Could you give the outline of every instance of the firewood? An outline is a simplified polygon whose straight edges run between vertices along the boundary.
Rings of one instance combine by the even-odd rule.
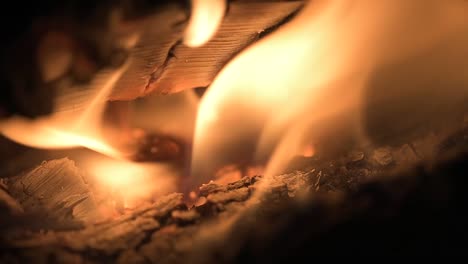
[[[465,240],[468,236],[465,226],[467,220],[463,212],[467,210],[466,177],[468,154],[467,127],[431,147],[438,153],[435,162],[425,159],[408,168],[408,150],[418,150],[407,145],[383,150],[354,151],[345,156],[330,160],[324,160],[319,157],[306,158],[310,168],[299,170],[292,168],[290,172],[268,178],[260,176],[246,177],[229,184],[209,183],[200,187],[198,195],[205,198],[204,203],[191,207],[186,206],[182,194],[176,193],[161,197],[154,204],[141,206],[117,218],[98,224],[90,224],[81,229],[72,231],[52,231],[45,233],[33,233],[22,237],[3,241],[0,253],[0,261],[46,262],[52,259],[59,263],[100,263],[104,262],[133,263],[234,263],[242,262],[271,263],[283,263],[291,256],[309,256],[343,253],[351,255],[404,253],[411,254],[463,253],[464,244],[459,244],[459,239]],[[382,156],[386,157],[383,163],[379,161]]]
[[[296,13],[304,5],[303,1],[271,2],[273,1],[259,2],[250,2],[230,2],[228,11],[221,26],[213,39],[201,47],[197,48],[190,48],[182,44],[184,24],[180,25],[163,35],[157,25],[161,23],[161,17],[155,17],[148,22],[149,28],[143,35],[139,43],[131,53],[132,61],[128,69],[119,80],[116,85],[110,99],[115,100],[126,100],[152,92],[164,94],[177,92],[188,89],[208,86],[225,64],[234,56],[243,49],[266,34],[271,30],[285,22],[288,18]]]
[[[11,196],[7,191],[0,187],[0,214],[5,215],[7,216],[0,220],[4,220],[10,216],[11,215],[17,215],[23,213],[24,211],[20,204],[12,197]],[[3,223],[4,225],[3,221],[0,221],[0,227]]]
[[[92,6],[73,1],[63,1],[31,6],[35,12],[25,14],[22,6],[11,8],[10,13],[14,19],[3,24],[16,24],[18,28],[5,27],[6,38],[1,45],[2,57],[0,61],[2,85],[6,87],[1,90],[0,105],[0,114],[2,118],[17,114],[33,118],[56,111],[82,106],[102,88],[104,82],[116,74],[129,58],[129,67],[117,82],[114,91],[109,98],[113,100],[128,100],[143,96],[152,91],[162,94],[209,85],[219,70],[237,53],[286,21],[300,9],[304,1],[229,1],[225,19],[217,35],[206,46],[191,49],[182,45],[183,33],[189,19],[190,11],[186,0],[147,2],[122,1],[116,2],[98,1]]]
[[[58,229],[56,230],[82,227],[85,223],[97,220],[99,216],[93,196],[83,178],[82,174],[72,161],[66,158],[45,162],[32,170],[20,176],[9,178],[7,183],[11,196],[15,198],[30,217],[34,216],[35,218],[29,220],[27,225],[35,228]]]
[[[182,42],[184,30],[188,20],[186,10],[179,5],[169,5],[145,19],[139,25],[139,30],[143,31],[137,44],[129,50],[127,66],[116,82],[111,92],[108,96],[108,100],[130,100],[147,95],[149,93],[164,94],[173,93],[188,89],[208,86],[225,64],[243,49],[291,19],[304,5],[304,1],[293,1],[237,2],[229,2],[229,7],[221,25],[216,34],[210,41],[201,47],[193,48],[185,46]],[[97,94],[121,67],[104,68],[94,72],[87,82],[73,82],[73,76],[69,76],[72,80],[57,81],[57,90],[54,111],[62,111],[84,107],[90,99]],[[93,62],[100,65],[105,62]]]

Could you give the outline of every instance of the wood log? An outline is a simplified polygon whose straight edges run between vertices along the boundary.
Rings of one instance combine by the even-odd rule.
[[[144,95],[152,91],[159,94],[172,93],[185,89],[208,86],[215,76],[228,61],[240,51],[288,20],[303,7],[303,1],[232,1],[222,25],[218,32],[211,41],[201,48],[188,48],[181,43],[187,20],[187,10],[175,3],[167,5],[139,23],[138,27],[143,30],[140,42],[130,52],[130,65],[118,80],[110,96],[110,100],[130,100]],[[54,100],[54,112],[69,111],[73,112],[88,107],[92,98],[102,91],[108,81],[115,73],[115,68],[100,70],[90,81],[74,83],[74,76],[67,76],[51,84],[56,86],[57,90],[56,97],[46,96],[46,92],[40,91],[41,95],[30,102],[24,104],[30,111],[34,111],[36,99],[42,104],[49,100]],[[0,137],[0,157],[5,161],[0,170],[0,176],[9,176],[29,165],[31,160],[40,156],[36,152],[19,147]],[[32,55],[26,56],[20,49],[18,60],[13,61],[23,70],[23,65],[32,63],[23,63],[19,58],[25,57],[29,60],[36,57]],[[10,157],[19,155],[13,150],[24,156],[23,161],[10,162]],[[45,87],[45,91],[52,91],[54,87]],[[102,44],[109,43],[103,35]],[[85,33],[93,28],[83,28]],[[13,77],[22,72],[18,69]],[[22,80],[28,76],[22,76],[18,79]],[[22,152],[32,152],[32,155]],[[94,64],[103,64],[98,61]],[[31,85],[40,85],[33,82]],[[11,104],[16,100],[11,99]]]
[[[1,181],[0,184],[0,214],[8,216],[2,219],[2,220],[16,214],[20,214],[24,212],[23,208],[22,207],[8,192],[3,186],[5,186]],[[4,225],[3,221],[0,221],[0,226]]]
[[[285,23],[300,10],[304,3],[303,1],[294,1],[280,2],[276,1],[254,2],[234,2],[229,3],[228,11],[221,25],[213,39],[203,46],[198,48],[190,48],[182,44],[183,34],[187,20],[187,11],[178,4],[168,5],[151,16],[138,23],[138,30],[142,31],[140,38],[135,47],[129,50],[127,65],[116,81],[107,99],[112,100],[131,100],[152,93],[164,94],[173,93],[188,89],[208,86],[224,65],[239,52],[277,27]],[[100,92],[109,80],[116,76],[117,70],[123,67],[106,67],[94,73],[93,78],[86,82],[80,82],[76,83],[69,79],[57,82],[56,111],[63,111],[86,106],[89,101]]]
[[[86,223],[94,222],[100,218],[94,198],[80,171],[71,160],[65,158],[44,162],[32,170],[19,176],[7,179],[8,190],[12,197],[16,199],[26,213],[21,221],[24,225],[24,222],[33,229],[48,229],[53,230],[70,229],[82,227]],[[28,219],[35,216],[34,220]]]
[[[148,21],[149,28],[143,35],[140,41],[131,53],[132,61],[128,69],[118,81],[111,96],[112,100],[126,100],[152,92],[164,94],[177,92],[188,89],[208,86],[224,65],[240,51],[269,32],[269,31],[285,22],[303,6],[303,1],[290,1],[286,2],[231,2],[227,13],[221,25],[213,39],[201,47],[197,48],[191,48],[183,45],[182,41],[184,26],[183,24],[162,35],[158,27],[162,20],[157,16]]]
[[[2,241],[0,260],[7,263],[34,261],[38,263],[172,263],[283,263],[293,256],[308,259],[312,256],[336,254],[363,255],[385,254],[463,254],[468,233],[465,228],[468,197],[466,193],[467,180],[466,176],[468,156],[468,126],[433,147],[437,156],[435,160],[425,159],[408,168],[403,153],[408,152],[408,145],[397,149],[376,150],[369,152],[353,152],[349,155],[331,160],[308,158],[309,169],[297,170],[270,178],[260,176],[246,177],[228,184],[209,183],[200,187],[198,196],[205,201],[192,207],[186,205],[181,194],[174,193],[160,198],[152,204],[139,207],[115,219],[71,231],[52,231],[45,233],[34,233]]]
[[[76,107],[80,106],[102,88],[103,81],[113,77],[129,56],[131,58],[130,67],[121,77],[110,99],[127,100],[142,96],[151,91],[162,93],[176,92],[185,89],[208,85],[224,64],[238,52],[298,11],[304,1],[229,1],[226,18],[215,39],[203,48],[189,49],[180,44],[190,13],[186,0],[170,1],[122,1],[116,2],[98,1],[93,5],[84,4],[78,1],[50,1],[31,6],[31,12],[24,12],[24,7],[20,5],[11,7],[8,12],[11,18],[3,22],[6,38],[0,46],[0,80],[4,87],[0,101],[0,117],[7,117],[16,114],[32,117],[50,114],[51,111],[57,111],[57,104],[66,109],[72,105]],[[133,47],[137,35],[141,36],[140,41]],[[61,105],[62,99],[68,103]]]

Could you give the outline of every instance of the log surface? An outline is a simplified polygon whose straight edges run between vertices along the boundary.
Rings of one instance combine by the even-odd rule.
[[[240,51],[260,38],[274,28],[285,22],[288,18],[296,13],[303,5],[303,1],[277,2],[231,2],[227,13],[215,36],[207,44],[197,48],[190,48],[182,44],[184,24],[180,24],[176,27],[171,27],[169,32],[161,32],[159,27],[151,26],[144,32],[140,41],[130,54],[132,61],[128,69],[118,81],[111,96],[111,100],[126,100],[152,92],[164,94],[177,92],[188,89],[208,86],[226,63]],[[148,25],[161,25],[161,17],[155,17],[148,21]],[[183,20],[184,13],[179,12],[179,20]],[[171,19],[177,20],[177,16],[172,16]]]
[[[7,179],[8,193],[16,199],[26,214],[18,218],[27,222],[27,218],[34,217],[36,218],[34,222],[28,221],[33,228],[42,228],[55,230],[75,228],[83,227],[85,223],[92,222],[98,218],[97,207],[92,192],[84,180],[83,175],[71,160],[66,158],[44,162],[32,170],[19,176]]]
[[[246,177],[228,184],[209,183],[200,187],[198,203],[194,206],[186,205],[182,194],[174,193],[162,197],[150,205],[141,206],[114,219],[67,231],[36,232],[4,237],[0,257],[1,262],[12,263],[33,261],[37,263],[236,263],[283,263],[292,256],[309,258],[316,255],[345,254],[353,255],[386,254],[464,254],[464,242],[468,237],[465,226],[467,219],[464,213],[468,206],[466,170],[468,158],[468,127],[433,145],[436,155],[435,163],[419,156],[425,151],[416,144],[369,151],[354,151],[345,156],[331,160],[323,160],[319,158],[305,158],[297,162],[302,168],[308,163],[308,168],[301,170],[291,168],[291,172],[269,178],[260,176]]]
[[[52,1],[31,5],[31,12],[25,12],[22,5],[10,8],[7,18],[4,22],[5,39],[0,45],[0,77],[3,87],[0,99],[0,117],[10,117],[16,114],[33,118],[62,110],[83,106],[111,79],[128,63],[130,67],[119,78],[112,94],[105,97],[114,100],[129,100],[143,96],[152,91],[163,94],[209,85],[219,70],[237,53],[282,23],[300,9],[304,1],[229,1],[226,16],[220,29],[212,41],[203,47],[191,49],[182,44],[183,34],[191,12],[185,0],[169,1],[96,1],[95,6],[72,0],[70,1]]]

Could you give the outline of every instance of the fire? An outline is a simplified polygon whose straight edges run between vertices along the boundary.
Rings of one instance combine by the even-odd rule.
[[[382,0],[330,1],[309,1],[299,14],[276,31],[243,51],[221,70],[199,104],[192,92],[180,94],[179,103],[173,103],[168,106],[151,99],[135,107],[129,122],[141,128],[157,130],[194,141],[192,160],[193,186],[208,182],[216,169],[228,164],[237,164],[248,161],[267,164],[264,172],[267,176],[280,172],[296,154],[311,157],[318,151],[317,145],[324,141],[332,141],[337,144],[342,143],[341,135],[350,134],[359,139],[366,140],[369,134],[365,130],[366,106],[384,104],[390,105],[396,101],[409,102],[409,107],[401,105],[408,112],[417,111],[414,101],[426,106],[422,114],[428,116],[438,111],[437,107],[451,105],[458,98],[466,98],[467,74],[452,75],[452,71],[459,73],[468,67],[468,5],[462,1],[418,0]],[[118,140],[119,129],[103,127],[102,117],[108,96],[113,86],[130,63],[108,74],[98,75],[91,86],[95,88],[83,104],[63,110],[60,101],[54,115],[36,120],[28,120],[18,117],[0,124],[0,133],[19,143],[37,148],[60,148],[85,147],[113,158],[108,160],[90,159],[86,166],[102,186],[125,194],[128,201],[150,194],[161,188],[169,189],[170,181],[149,176],[173,174],[158,164],[138,164],[123,160],[128,154]],[[192,48],[203,45],[216,33],[226,9],[226,0],[192,0],[192,13],[184,37],[184,43]],[[395,86],[383,89],[375,97],[372,82],[384,67],[411,69],[407,72],[395,71],[387,82]],[[425,97],[437,98],[437,104],[433,106]],[[384,120],[389,123],[395,120]]]
[[[55,108],[55,112],[49,116],[31,120],[21,117],[14,117],[0,124],[0,131],[3,135],[16,142],[25,145],[37,148],[58,149],[62,148],[85,147],[98,152],[114,157],[122,157],[123,153],[104,140],[104,137],[101,132],[103,128],[101,120],[104,112],[106,100],[113,86],[125,69],[125,67],[113,73],[105,73],[103,81],[101,76],[96,77],[92,86],[94,90],[89,91],[89,102],[75,108],[68,105],[60,105],[61,101],[59,100]],[[80,89],[80,87],[73,87],[72,89]],[[64,100],[64,104],[71,103]]]
[[[35,121],[33,126],[29,121],[19,118],[11,121],[4,127],[5,135],[19,143],[37,148],[48,148],[53,149],[79,147],[85,147],[110,156],[119,157],[120,153],[119,151],[103,141],[95,137],[80,133],[76,131],[69,131],[66,129],[62,129],[51,125],[47,122],[42,122],[42,120]]]
[[[220,25],[226,9],[226,0],[191,0],[191,5],[192,7],[190,20],[185,32],[184,41],[185,44],[190,47],[198,47],[204,44],[215,34],[217,29]]]
[[[183,93],[163,98],[147,96],[146,101],[138,100],[135,105],[126,109],[124,115],[129,115],[131,120],[124,120],[124,124],[104,122],[105,109],[108,103],[107,98],[115,83],[126,68],[124,65],[120,70],[98,74],[92,82],[90,87],[94,90],[88,88],[72,87],[73,91],[84,91],[89,93],[84,103],[71,107],[68,98],[58,98],[55,110],[52,115],[32,120],[20,117],[9,119],[0,124],[0,131],[3,135],[16,142],[30,147],[48,149],[60,149],[85,148],[93,151],[82,151],[72,156],[86,173],[86,177],[95,188],[97,196],[104,197],[102,203],[106,212],[119,208],[132,207],[144,201],[150,201],[154,196],[167,193],[175,190],[177,172],[168,164],[152,162],[133,162],[127,159],[135,153],[137,146],[127,139],[133,137],[134,132],[143,129],[148,132],[160,132],[187,139],[193,130],[196,108],[198,101],[193,91]],[[166,113],[177,114],[176,118],[167,115]]]
[[[273,33],[242,52],[228,64],[216,78],[201,101],[197,118],[192,166],[195,185],[208,181],[212,172],[224,164],[229,164],[239,159],[269,160],[265,175],[277,173],[286,166],[292,157],[325,140],[341,143],[340,135],[351,134],[356,138],[365,140],[368,134],[364,131],[365,107],[370,101],[371,82],[382,67],[395,65],[395,69],[402,66],[421,70],[413,74],[396,72],[389,81],[396,86],[380,92],[378,100],[397,99],[405,107],[404,102],[420,102],[429,96],[433,96],[447,107],[459,96],[466,96],[467,79],[459,76],[455,85],[447,69],[461,71],[461,64],[466,69],[468,24],[467,17],[468,4],[462,1],[357,0],[353,1],[310,1],[294,19]],[[426,103],[411,103],[408,111],[418,112],[418,108]],[[450,86],[439,83],[436,88],[434,83],[444,79]],[[422,65],[425,59],[429,60],[431,65]],[[306,156],[313,155],[313,151],[306,151]],[[434,109],[423,113],[429,116]]]

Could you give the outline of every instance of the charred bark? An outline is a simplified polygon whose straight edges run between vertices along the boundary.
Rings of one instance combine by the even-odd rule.
[[[295,165],[307,169],[299,170],[292,168],[290,172],[267,179],[261,176],[246,177],[226,185],[211,183],[201,186],[199,190],[199,199],[193,207],[184,203],[183,195],[175,193],[162,197],[150,205],[141,206],[115,219],[66,231],[33,232],[14,236],[4,236],[0,260],[13,263],[26,261],[62,263],[213,263],[283,263],[293,256],[309,260],[312,256],[336,254],[358,255],[393,254],[463,254],[468,237],[465,212],[468,208],[467,185],[468,131],[467,126],[441,142],[437,142],[431,146],[435,154],[432,158],[424,157],[424,150],[417,144],[408,144],[401,147],[352,152],[345,156],[331,160],[316,158],[303,159]]]

